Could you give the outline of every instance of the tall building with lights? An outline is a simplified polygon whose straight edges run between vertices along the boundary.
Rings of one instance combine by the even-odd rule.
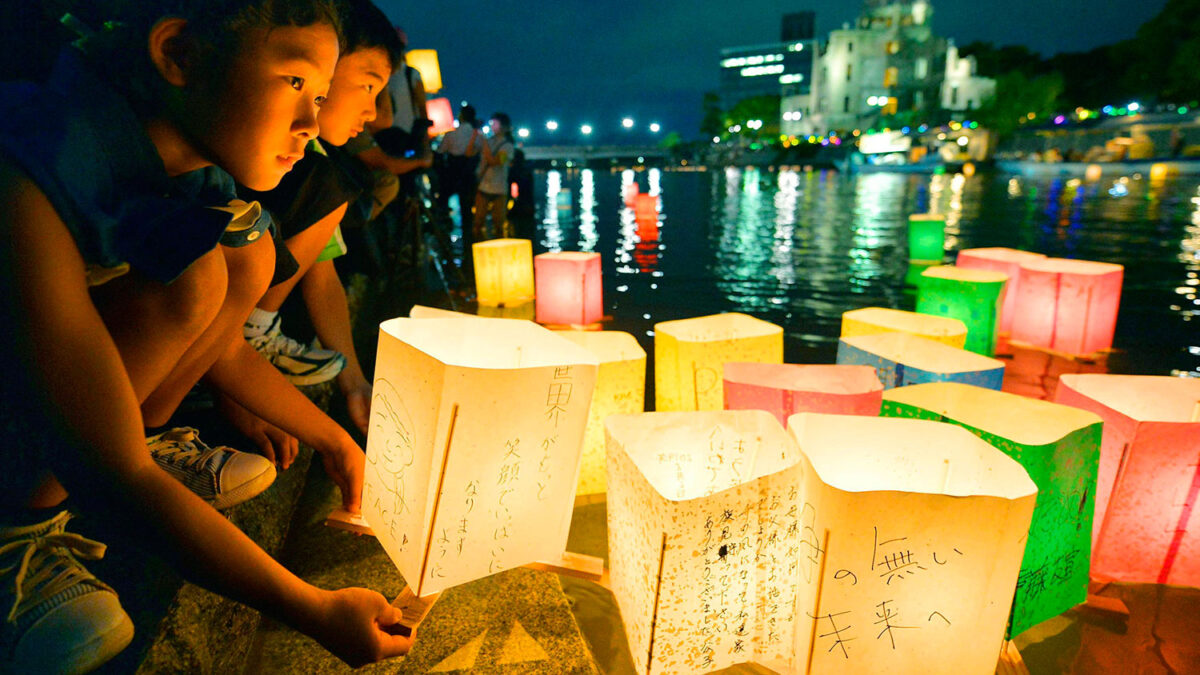
[[[795,12],[784,16],[781,22],[780,42],[723,48],[720,53],[720,87],[719,94],[722,108],[728,110],[742,100],[763,95],[779,96],[783,92],[807,94],[810,90],[814,63],[816,59],[815,16],[812,12]]]

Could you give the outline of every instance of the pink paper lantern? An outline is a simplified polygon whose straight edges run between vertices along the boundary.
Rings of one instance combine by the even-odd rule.
[[[635,200],[639,193],[639,187],[637,183],[627,183],[622,186],[622,199],[625,206],[632,209],[634,206]]]
[[[653,195],[643,193],[637,194],[634,198],[634,203],[635,219],[639,221],[644,220],[652,219],[656,220],[658,215],[658,198]]]
[[[1062,375],[1056,391],[1056,401],[1094,412],[1104,420],[1093,530],[1092,579],[1200,586],[1200,517],[1192,516],[1200,489],[1200,379],[1097,374]]]
[[[426,104],[428,119],[433,123],[428,132],[431,137],[451,131],[455,128],[454,123],[454,117],[450,101],[446,98],[435,98],[427,101]]]
[[[553,252],[538,255],[534,257],[536,314],[538,323],[561,325],[587,325],[599,321],[603,315],[603,306],[600,255],[596,253],[572,252]]]
[[[957,257],[956,266],[961,268],[997,271],[1008,275],[1008,282],[1002,294],[999,322],[999,331],[1006,334],[1010,333],[1016,304],[1020,267],[1022,263],[1045,259],[1046,255],[997,246],[996,248],[981,248],[960,250]]]
[[[1118,264],[1066,259],[1048,258],[1021,263],[1018,285],[1011,329],[1013,341],[1070,354],[1089,354],[1111,348],[1117,319],[1124,268]]]
[[[808,365],[743,362],[724,363],[724,386],[725,410],[755,409],[770,412],[785,425],[790,415],[802,412],[878,416],[881,408],[883,387],[872,366],[836,365]]]

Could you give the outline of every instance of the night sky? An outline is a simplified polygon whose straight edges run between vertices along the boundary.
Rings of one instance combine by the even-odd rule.
[[[717,88],[719,51],[722,47],[778,41],[780,17],[790,11],[815,10],[818,39],[859,15],[862,4],[854,0],[809,0],[803,3],[772,0],[711,1],[699,0],[655,0],[637,3],[596,0],[491,0],[487,2],[448,0],[434,3],[376,0],[377,4],[407,32],[411,48],[432,48],[438,50],[445,87],[437,96],[447,96],[455,105],[467,99],[485,116],[500,109],[511,114],[515,127],[528,126],[533,133],[528,143],[580,142],[579,125],[589,122],[596,130],[592,141],[651,140],[646,127],[652,120],[688,139],[697,137],[702,93]],[[976,40],[1025,45],[1047,56],[1064,51],[1082,51],[1132,37],[1140,25],[1159,12],[1167,0],[973,0],[955,3],[932,0],[934,32],[964,45]],[[640,132],[622,132],[619,121],[626,115],[635,119]],[[551,139],[543,126],[547,118],[560,121],[560,128]]]

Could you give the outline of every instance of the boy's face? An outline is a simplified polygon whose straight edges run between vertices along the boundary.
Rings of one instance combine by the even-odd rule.
[[[210,79],[201,75],[197,85],[190,92],[193,115],[190,131],[209,159],[228,172],[241,184],[256,190],[271,190],[303,155],[306,143],[318,135],[318,109],[327,93],[338,57],[337,36],[331,26],[319,24],[305,27],[279,27],[249,31],[243,38],[239,52],[231,56],[224,76]]]
[[[367,123],[376,118],[375,100],[379,92],[386,84],[391,74],[391,68],[387,54],[382,48],[366,48],[341,56],[337,63],[327,97],[321,108],[318,116],[321,138],[338,147],[362,131]]]

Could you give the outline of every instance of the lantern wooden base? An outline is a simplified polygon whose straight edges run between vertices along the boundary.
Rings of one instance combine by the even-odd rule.
[[[1002,647],[996,670],[996,675],[1030,675],[1030,671],[1024,663],[1022,658],[1015,644],[1011,640],[1006,640]]]
[[[604,575],[604,562],[602,558],[566,551],[564,551],[560,559],[551,561],[540,561],[525,565],[524,568],[561,574],[599,583]]]
[[[412,591],[411,587],[406,585],[399,595],[391,604],[402,611],[402,620],[388,630],[405,637],[411,637],[419,625],[426,617],[441,594],[440,592],[424,596],[418,596]]]
[[[339,508],[330,512],[325,521],[326,526],[351,532],[355,534],[362,535],[374,536],[374,533],[370,526],[362,515],[349,512]]]

